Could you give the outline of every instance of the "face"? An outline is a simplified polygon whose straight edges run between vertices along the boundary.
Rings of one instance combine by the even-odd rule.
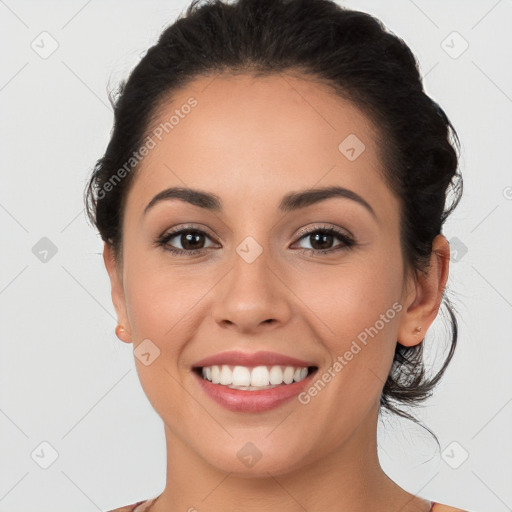
[[[198,79],[173,96],[149,132],[155,143],[139,167],[129,192],[124,213],[122,265],[107,264],[112,281],[113,298],[119,319],[135,349],[137,370],[145,393],[164,423],[167,435],[178,455],[185,453],[226,472],[256,475],[284,473],[336,454],[350,443],[368,443],[373,431],[380,394],[392,363],[396,341],[411,345],[422,340],[408,335],[418,318],[412,318],[418,287],[405,279],[399,239],[399,202],[383,180],[375,128],[362,112],[317,83],[289,75],[258,78],[225,75]],[[231,389],[227,384],[207,382],[199,375],[203,366],[207,377],[227,381],[236,373],[235,384],[289,381],[268,389]],[[174,192],[161,193],[175,187],[191,189],[214,197],[196,194],[181,198]],[[174,116],[171,129],[157,131],[159,125]],[[262,457],[251,467],[247,457]],[[312,193],[330,187],[331,193]],[[218,364],[220,376],[211,367]]]

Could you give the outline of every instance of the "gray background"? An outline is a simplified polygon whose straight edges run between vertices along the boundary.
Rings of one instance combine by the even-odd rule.
[[[97,1],[37,2],[0,0],[0,28],[3,38],[0,78],[1,135],[0,244],[0,512],[83,512],[106,510],[160,494],[165,484],[165,448],[162,424],[139,386],[131,346],[118,341],[114,333],[116,321],[99,237],[84,218],[82,194],[88,174],[106,147],[113,117],[105,90],[127,74],[162,31],[188,3],[181,1]],[[388,475],[407,490],[430,499],[482,512],[512,511],[512,439],[512,340],[512,239],[511,235],[512,199],[511,147],[512,92],[511,37],[512,1],[353,0],[341,4],[374,14],[408,43],[420,62],[427,92],[440,103],[455,126],[462,141],[461,167],[465,181],[465,197],[443,230],[454,249],[449,281],[450,293],[460,317],[460,339],[456,355],[436,393],[416,415],[440,437],[442,455],[426,432],[410,423],[390,417],[379,431],[379,456]],[[446,342],[445,320],[439,316],[426,340],[430,360],[441,360]]]

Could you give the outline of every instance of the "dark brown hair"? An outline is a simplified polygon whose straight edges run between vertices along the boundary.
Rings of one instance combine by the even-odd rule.
[[[121,256],[124,203],[137,166],[114,184],[112,179],[140,147],[151,123],[163,102],[170,101],[171,94],[196,78],[223,72],[248,74],[256,76],[288,72],[318,80],[332,87],[341,97],[349,99],[371,118],[380,131],[379,144],[385,169],[385,179],[401,203],[401,246],[407,271],[427,272],[434,237],[439,234],[446,219],[461,200],[463,179],[457,169],[459,142],[456,132],[442,109],[425,93],[415,57],[409,48],[400,38],[386,30],[379,20],[368,14],[343,8],[331,0],[240,0],[233,2],[193,0],[186,12],[164,31],[120,87],[116,101],[111,99],[114,109],[114,127],[105,154],[97,162],[85,192],[87,213],[105,241],[114,247],[116,256]],[[414,417],[395,405],[417,405],[428,397],[444,373],[453,355],[457,341],[457,322],[452,305],[445,293],[443,299],[451,324],[451,346],[443,365],[433,378],[427,378],[423,362],[423,342],[413,347],[406,347],[397,342],[393,365],[381,395],[381,406],[418,423]],[[453,195],[452,204],[446,205],[450,189]]]

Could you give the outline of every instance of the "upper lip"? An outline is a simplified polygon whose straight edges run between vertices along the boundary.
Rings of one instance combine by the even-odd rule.
[[[314,363],[277,353],[266,351],[260,351],[252,353],[248,353],[239,351],[227,351],[207,357],[196,362],[192,367],[206,367],[216,365],[221,365],[246,366],[250,367],[255,366],[272,366],[276,365],[298,367],[304,367],[315,366]]]

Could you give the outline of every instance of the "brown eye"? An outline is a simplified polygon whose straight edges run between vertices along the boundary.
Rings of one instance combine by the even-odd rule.
[[[191,250],[201,248],[204,244],[204,235],[199,232],[188,232],[186,233],[182,233],[178,235],[180,243],[181,243],[184,249]]]
[[[309,236],[309,240],[315,250],[322,250],[329,249],[333,242],[335,238],[333,235],[324,233],[317,233]]]
[[[316,228],[308,231],[300,237],[298,241],[305,240],[309,241],[311,248],[303,248],[304,251],[326,253],[331,253],[338,250],[350,248],[355,245],[355,241],[348,235],[331,227],[324,228]],[[336,239],[337,239],[343,243],[338,244],[333,247]]]
[[[212,246],[205,246],[206,240],[211,238],[206,233],[201,230],[195,229],[186,228],[170,232],[169,232],[161,236],[157,241],[157,245],[161,246],[165,249],[173,253],[186,255],[195,254],[204,250]],[[179,247],[180,244],[182,248]]]

